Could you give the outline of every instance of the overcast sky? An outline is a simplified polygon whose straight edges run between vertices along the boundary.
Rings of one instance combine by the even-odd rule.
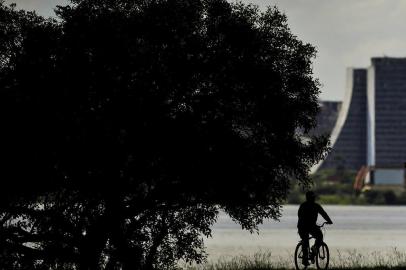
[[[326,100],[342,100],[344,95],[345,77],[346,67],[367,67],[370,63],[370,58],[374,56],[392,56],[401,57],[406,56],[406,0],[281,0],[242,0],[246,3],[250,2],[258,5],[263,9],[269,5],[276,5],[287,14],[289,24],[293,33],[303,40],[317,46],[318,54],[314,62],[314,72],[323,85],[321,99]],[[6,2],[16,2],[18,7],[31,10],[35,9],[42,15],[52,15],[52,9],[55,5],[64,3],[64,0],[7,0]]]

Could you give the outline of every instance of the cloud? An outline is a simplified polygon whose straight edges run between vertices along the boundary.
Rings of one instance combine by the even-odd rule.
[[[406,56],[406,1],[402,0],[331,0],[327,1],[323,0],[244,0],[245,3],[251,2],[257,4],[263,9],[268,5],[276,5],[287,14],[289,24],[293,32],[301,39],[314,45],[318,48],[318,56],[314,63],[314,72],[323,84],[321,98],[326,99],[340,100],[344,97],[345,77],[346,67],[351,66],[367,67],[370,63],[370,58],[376,56]]]

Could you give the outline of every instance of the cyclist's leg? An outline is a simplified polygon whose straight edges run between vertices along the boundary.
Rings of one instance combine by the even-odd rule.
[[[323,235],[321,229],[319,227],[315,226],[316,227],[312,228],[311,234],[315,239],[315,245],[317,249],[320,247],[323,242]]]
[[[300,231],[299,229],[299,234],[302,240],[302,251],[303,255],[302,262],[304,265],[308,265],[308,259],[309,241],[309,232],[306,230],[301,229]]]

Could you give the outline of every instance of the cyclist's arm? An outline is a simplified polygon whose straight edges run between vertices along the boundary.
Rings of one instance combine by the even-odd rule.
[[[330,218],[323,208],[319,205],[319,212],[322,217],[326,220],[328,224],[333,224],[332,220]]]

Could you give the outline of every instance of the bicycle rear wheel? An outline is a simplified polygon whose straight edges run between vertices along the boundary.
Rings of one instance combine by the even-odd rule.
[[[329,263],[329,249],[326,243],[322,243],[322,245],[320,246],[316,256],[316,263],[317,269],[328,269]]]
[[[307,266],[306,266],[302,264],[303,254],[303,246],[301,242],[299,242],[296,247],[294,257],[295,266],[296,270],[307,269]]]

